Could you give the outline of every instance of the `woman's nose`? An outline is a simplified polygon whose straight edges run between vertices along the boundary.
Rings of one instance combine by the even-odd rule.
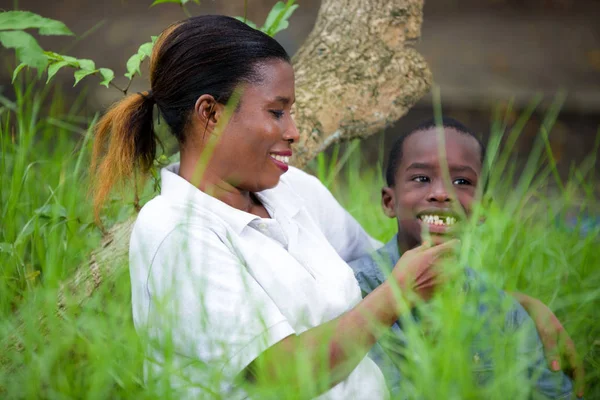
[[[299,139],[299,132],[293,120],[290,123],[290,124],[283,134],[283,139],[291,143],[297,142]]]

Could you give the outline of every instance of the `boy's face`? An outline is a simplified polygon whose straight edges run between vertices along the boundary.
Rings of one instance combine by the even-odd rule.
[[[397,218],[398,222],[399,241],[404,250],[418,246],[422,241],[422,230],[429,230],[433,243],[440,243],[450,238],[455,224],[470,214],[481,170],[481,149],[476,139],[452,128],[445,128],[445,150],[450,181],[445,180],[442,160],[439,153],[437,128],[433,128],[413,133],[404,140],[401,161],[396,172],[396,179],[394,187],[387,187],[382,190],[382,205],[387,216]]]

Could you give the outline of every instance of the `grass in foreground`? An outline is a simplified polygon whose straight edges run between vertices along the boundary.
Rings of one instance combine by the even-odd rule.
[[[68,108],[59,91],[48,88],[38,91],[33,84],[17,84],[15,103],[1,97],[0,114],[0,189],[1,218],[0,243],[0,336],[4,348],[0,352],[0,398],[65,399],[96,398],[135,399],[178,398],[167,386],[165,378],[143,382],[144,347],[132,325],[128,270],[125,264],[112,266],[116,273],[108,277],[89,300],[81,304],[68,296],[57,313],[57,302],[60,283],[88,261],[89,253],[100,244],[102,233],[93,223],[86,176],[92,118],[81,118],[81,98]],[[497,285],[508,290],[518,290],[541,299],[555,311],[575,341],[586,362],[587,398],[600,397],[600,314],[600,276],[600,225],[584,228],[583,210],[593,213],[597,198],[592,159],[584,161],[568,180],[557,185],[551,162],[543,162],[546,146],[542,139],[518,181],[505,153],[495,153],[503,123],[499,118],[490,147],[496,166],[490,173],[490,190],[495,200],[479,211],[487,221],[464,232],[462,259]],[[471,360],[462,349],[473,321],[457,311],[464,300],[452,293],[452,284],[432,306],[429,336],[417,330],[409,331],[409,355],[399,365],[404,375],[410,378],[402,393],[409,398],[527,398],[524,382],[513,378],[518,366],[498,361],[495,379],[485,388],[476,387],[471,374]],[[362,165],[357,143],[352,151],[320,156],[311,166],[313,172],[330,187],[342,204],[376,237],[384,242],[394,234],[395,222],[384,217],[379,206],[379,193],[383,183],[380,166]],[[124,209],[117,200],[106,210],[106,226],[132,213],[131,199]],[[298,394],[277,387],[276,398],[296,398]],[[550,110],[546,127],[549,132],[557,111]]]

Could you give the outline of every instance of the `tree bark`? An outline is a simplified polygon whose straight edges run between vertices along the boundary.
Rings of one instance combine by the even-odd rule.
[[[412,46],[420,36],[423,0],[323,0],[314,29],[293,59],[296,76],[296,96],[295,119],[302,138],[295,148],[294,166],[303,167],[320,152],[336,142],[353,138],[364,138],[378,132],[398,120],[430,89],[431,74],[424,59]],[[80,267],[75,276],[64,284],[58,302],[60,310],[65,295],[73,296],[80,303],[91,296],[100,285],[121,268],[126,268],[129,238],[135,219],[135,214],[128,221],[113,226],[106,235],[101,246],[92,253],[89,264]]]
[[[301,134],[301,139],[295,150],[295,165],[302,167],[319,153],[335,142],[359,137],[364,138],[382,130],[396,121],[407,112],[430,87],[431,74],[424,59],[412,46],[420,37],[423,0],[323,0],[314,28],[293,59],[296,75],[296,121]]]

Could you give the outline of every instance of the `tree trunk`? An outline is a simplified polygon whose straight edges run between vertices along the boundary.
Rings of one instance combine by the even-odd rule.
[[[420,36],[423,0],[323,0],[314,29],[293,59],[296,76],[296,103],[295,118],[302,138],[295,148],[294,166],[303,167],[320,152],[335,142],[359,137],[364,138],[380,131],[402,117],[430,87],[431,74],[424,59],[412,46]],[[129,220],[111,227],[100,247],[93,252],[89,263],[80,267],[75,276],[64,284],[58,306],[62,307],[64,295],[74,296],[77,301],[83,302],[109,277],[127,265],[129,237],[136,216],[132,216]]]
[[[319,153],[335,142],[359,137],[364,138],[382,130],[402,117],[430,87],[431,74],[424,59],[412,46],[420,36],[423,0],[323,0],[314,29],[293,59],[296,75],[296,90],[297,104],[295,113],[301,139],[296,149],[295,165],[302,167]]]

